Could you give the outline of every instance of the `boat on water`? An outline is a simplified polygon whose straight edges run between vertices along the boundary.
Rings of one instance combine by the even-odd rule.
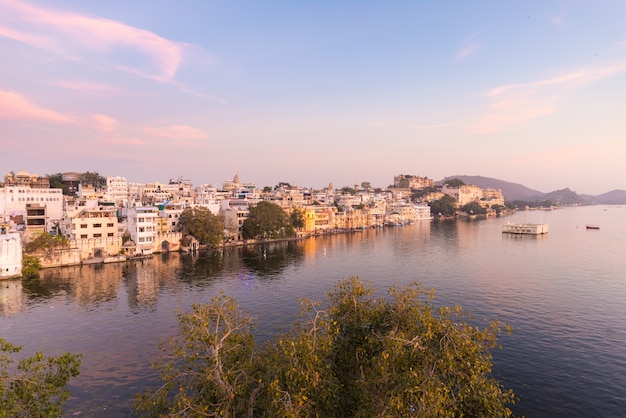
[[[548,233],[548,224],[520,223],[514,223],[508,222],[502,225],[502,233],[514,234],[529,235],[542,235]]]
[[[594,225],[588,224],[587,226],[586,224],[586,229],[591,229],[596,230],[600,229],[599,225]]]

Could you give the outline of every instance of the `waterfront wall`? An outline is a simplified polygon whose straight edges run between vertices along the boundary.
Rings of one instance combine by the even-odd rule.
[[[0,234],[0,279],[6,279],[16,277],[20,277],[22,273],[22,250],[20,234],[17,233]]]

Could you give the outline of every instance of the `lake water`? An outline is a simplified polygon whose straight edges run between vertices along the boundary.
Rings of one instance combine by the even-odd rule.
[[[372,230],[255,247],[230,249],[220,252],[194,256],[176,253],[162,255],[140,262],[43,270],[41,280],[0,282],[0,337],[23,346],[27,354],[39,350],[54,356],[66,351],[84,353],[81,375],[71,383],[72,397],[66,408],[66,416],[132,416],[131,400],[148,385],[158,384],[158,378],[149,365],[159,354],[158,343],[177,330],[176,310],[188,310],[193,302],[206,302],[221,291],[236,298],[243,309],[255,316],[259,338],[268,338],[291,324],[299,312],[298,297],[321,299],[337,280],[355,275],[370,282],[382,292],[392,285],[418,281],[428,288],[437,288],[436,304],[461,305],[478,319],[501,320],[513,325],[513,334],[500,336],[501,350],[494,351],[495,375],[521,399],[513,408],[515,414],[530,417],[620,417],[626,415],[626,206],[591,206],[548,211],[526,211],[502,218],[449,222],[424,222],[408,226]],[[500,233],[505,221],[547,223],[550,233],[544,236],[513,236]],[[586,230],[585,224],[598,224],[600,230]]]

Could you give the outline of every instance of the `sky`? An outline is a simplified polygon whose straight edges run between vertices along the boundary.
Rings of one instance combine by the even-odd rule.
[[[198,184],[220,184],[235,177],[262,187],[285,182],[305,187],[352,186],[366,181],[376,188],[391,185],[395,175],[410,174],[438,180],[455,175],[479,175],[516,183],[544,193],[567,187],[581,194],[595,195],[626,187],[626,2],[622,0],[432,1],[336,1],[128,0],[0,0],[0,177],[14,170],[40,174],[95,171],[104,176],[125,176],[129,182],[162,182],[182,178]]]

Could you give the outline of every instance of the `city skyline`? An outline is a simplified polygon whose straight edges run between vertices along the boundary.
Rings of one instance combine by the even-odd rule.
[[[437,3],[364,1],[299,3],[273,2],[101,2],[0,0],[0,48],[4,62],[0,69],[0,142],[3,152],[0,169],[45,174],[67,171],[94,171],[106,176],[123,176],[134,182],[164,181],[181,176],[195,184],[220,183],[238,174],[242,181],[270,187],[282,181],[306,187],[348,186],[366,181],[377,187],[387,187],[399,173],[417,175],[436,180],[455,175],[479,175],[519,184],[545,193],[568,187],[580,194],[598,195],[615,189],[625,189],[626,124],[619,105],[626,92],[626,30],[622,24],[626,3],[608,1],[571,3],[533,1],[516,4],[490,1]]]

